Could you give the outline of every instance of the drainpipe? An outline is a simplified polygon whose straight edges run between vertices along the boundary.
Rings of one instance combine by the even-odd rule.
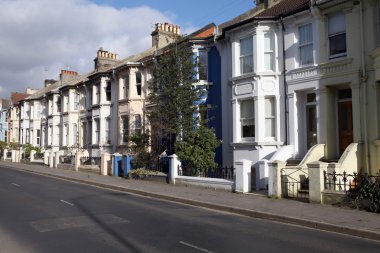
[[[370,157],[369,150],[368,136],[367,129],[367,82],[368,76],[366,75],[365,58],[365,52],[364,48],[365,46],[364,41],[364,37],[363,16],[363,11],[362,0],[359,1],[360,5],[360,25],[361,53],[361,62],[362,68],[361,79],[361,83],[363,87],[363,106],[363,115],[364,138],[365,144],[365,159],[366,167],[369,173],[371,171],[371,167],[369,161]]]
[[[289,121],[288,102],[287,104],[288,96],[288,88],[286,80],[286,73],[285,54],[285,41],[284,37],[285,37],[284,33],[285,31],[285,27],[283,23],[283,19],[281,16],[280,20],[282,29],[282,54],[283,58],[282,63],[283,61],[283,67],[284,89],[284,98],[285,118],[285,145],[287,145],[289,144],[288,137],[288,125]]]

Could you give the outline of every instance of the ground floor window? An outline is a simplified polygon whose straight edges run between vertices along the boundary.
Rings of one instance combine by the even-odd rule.
[[[269,97],[271,98],[265,98],[265,136],[268,137],[275,137],[275,121],[276,117],[275,98],[273,97]]]
[[[255,137],[255,129],[254,104],[254,100],[252,99],[247,99],[249,100],[244,100],[240,101],[240,113],[241,133],[241,137],[244,138],[251,138]]]

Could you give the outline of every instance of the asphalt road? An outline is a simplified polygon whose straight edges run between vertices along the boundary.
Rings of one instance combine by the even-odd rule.
[[[345,252],[380,252],[380,243],[364,239],[261,220],[212,211],[200,208],[121,193],[50,178],[0,167],[0,252],[82,252],[199,252],[293,252]]]

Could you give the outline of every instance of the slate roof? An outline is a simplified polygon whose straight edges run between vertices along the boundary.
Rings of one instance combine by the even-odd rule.
[[[310,0],[283,0],[275,5],[261,12],[254,17],[278,17],[282,16],[283,17],[309,8]]]

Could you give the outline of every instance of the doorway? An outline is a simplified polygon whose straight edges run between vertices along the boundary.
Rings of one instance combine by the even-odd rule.
[[[350,88],[345,90],[339,90],[338,97],[339,99],[337,104],[338,118],[338,130],[339,152],[340,157],[345,150],[347,146],[353,142],[353,126],[352,109],[351,92]]]

